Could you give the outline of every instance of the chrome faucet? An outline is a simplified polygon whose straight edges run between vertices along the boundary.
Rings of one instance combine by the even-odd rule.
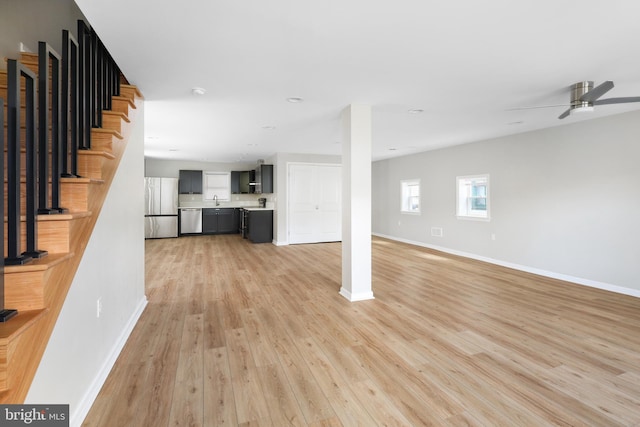
[[[217,199],[217,195],[214,195],[213,199],[215,202],[215,206],[219,206],[219,201]]]

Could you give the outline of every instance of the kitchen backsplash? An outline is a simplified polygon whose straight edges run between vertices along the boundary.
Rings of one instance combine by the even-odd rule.
[[[275,196],[274,194],[232,194],[230,201],[219,201],[219,207],[258,207],[258,199],[263,197],[267,199],[266,204],[266,208],[274,208]],[[179,207],[212,207],[216,206],[215,202],[211,200],[204,200],[203,195],[201,194],[179,194]]]

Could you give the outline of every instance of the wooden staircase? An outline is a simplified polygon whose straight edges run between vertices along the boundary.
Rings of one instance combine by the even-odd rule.
[[[68,210],[65,214],[37,215],[37,248],[48,252],[47,256],[23,265],[4,266],[5,308],[18,309],[18,315],[4,323],[0,323],[0,404],[22,403],[25,399],[82,257],[128,141],[137,106],[143,99],[136,87],[128,85],[120,85],[120,95],[113,98],[111,111],[102,111],[102,128],[92,128],[91,133],[91,149],[78,151],[78,178],[61,178],[60,205]],[[33,54],[22,54],[20,62],[38,73],[38,56]],[[0,70],[0,98],[7,98],[7,73]],[[21,247],[25,249],[25,235],[23,226]],[[24,221],[24,201],[20,219]],[[5,238],[4,247],[7,254],[7,243]],[[23,147],[22,162],[25,156]]]

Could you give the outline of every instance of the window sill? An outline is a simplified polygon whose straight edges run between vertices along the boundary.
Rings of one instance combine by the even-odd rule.
[[[470,216],[456,215],[457,219],[462,220],[482,221],[483,222],[490,222],[490,217],[480,217]]]

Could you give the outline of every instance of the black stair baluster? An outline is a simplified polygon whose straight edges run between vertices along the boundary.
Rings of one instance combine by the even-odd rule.
[[[17,310],[9,309],[5,308],[5,297],[4,274],[4,258],[2,263],[0,266],[0,322],[5,322],[16,315],[17,315]],[[3,171],[3,177],[4,175],[4,100],[0,97],[0,130],[0,145],[2,148],[0,151],[0,165],[2,165]],[[4,184],[0,189],[0,212],[4,212]],[[0,236],[4,243],[4,226],[0,228]]]
[[[45,42],[39,42],[39,69],[38,78],[39,86],[39,166],[38,170],[39,186],[39,205],[38,214],[53,214],[67,212],[64,208],[60,207],[60,87],[60,55],[56,52]],[[51,181],[51,205],[48,199],[49,177]],[[49,172],[49,150],[51,154],[51,168]],[[49,106],[51,111],[49,118]]]
[[[78,177],[78,167],[77,163],[78,149],[78,113],[77,109],[78,103],[78,43],[68,30],[63,30],[62,40],[62,85],[61,108],[61,149],[62,157],[61,168],[62,166],[61,176],[68,178]]]
[[[100,71],[98,49],[99,42],[95,32],[92,28],[90,31],[90,56],[91,60],[90,95],[90,115],[91,119],[90,122],[92,128],[101,128],[101,116],[98,117],[99,104],[98,99],[98,88]]]
[[[21,99],[20,95],[21,77],[25,77],[27,127],[26,132],[27,188],[27,223],[31,219],[35,223],[35,153],[35,75],[23,65],[12,59],[7,59],[7,83],[8,88],[7,111],[8,122],[7,131],[8,138],[7,146],[7,252],[4,265],[14,265],[27,263],[33,258],[29,255],[21,253],[20,194],[20,128]],[[30,188],[33,192],[31,205],[29,201]],[[35,224],[33,229],[27,228],[27,233],[35,228]],[[32,207],[30,215],[29,208]]]
[[[79,69],[78,76],[78,98],[79,102],[78,107],[78,113],[79,117],[78,124],[78,134],[79,140],[78,145],[79,149],[91,149],[91,77],[92,73],[91,68],[92,64],[91,57],[91,33],[89,29],[82,20],[78,20],[78,53],[79,51],[78,62]]]
[[[37,106],[36,83],[37,78],[32,72],[28,78],[26,66],[23,75],[26,82],[25,116],[26,132],[26,211],[25,213],[26,219],[25,225],[26,229],[26,251],[21,255],[33,258],[41,258],[47,255],[47,251],[37,249],[37,244],[38,226],[37,222],[38,206],[38,181],[44,179],[46,182],[47,177],[38,176],[37,161],[38,150],[37,145],[38,135],[45,133],[45,138],[48,131],[47,125],[38,127],[36,119]]]

